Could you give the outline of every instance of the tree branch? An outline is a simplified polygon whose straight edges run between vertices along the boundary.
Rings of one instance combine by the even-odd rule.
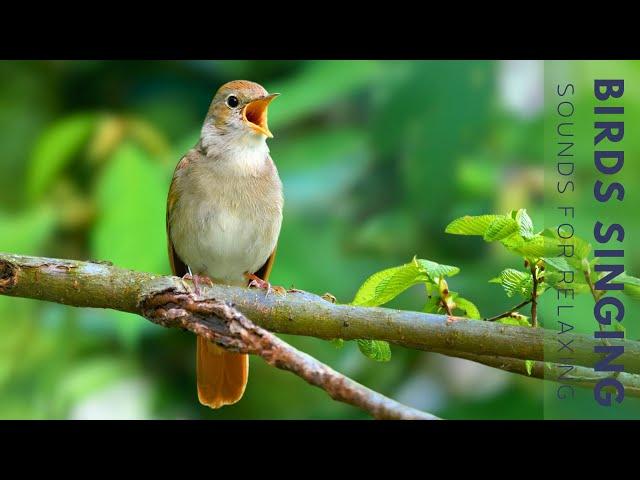
[[[191,292],[176,290],[171,288],[163,291],[151,293],[143,298],[140,303],[141,312],[144,317],[157,324],[167,327],[179,327],[206,338],[229,350],[261,356],[270,365],[296,374],[312,385],[323,388],[333,399],[359,407],[379,419],[438,419],[435,416],[410,408],[365,387],[342,375],[310,356],[296,349],[267,331],[254,324],[229,304],[208,298],[200,298]]]
[[[154,281],[163,278],[136,272],[121,270],[104,263],[78,262],[29,257],[8,256],[0,253],[0,293],[10,295],[30,290],[28,297],[49,300],[72,305],[107,307],[139,314],[161,326],[182,328],[203,337],[231,351],[258,355],[271,365],[298,375],[310,384],[325,390],[331,398],[363,409],[378,419],[400,419],[433,420],[439,417],[406,406],[355,382],[254,324],[230,304],[210,298],[203,298],[186,289],[184,283],[170,281],[163,287]],[[137,295],[135,306],[132,299]]]
[[[308,292],[294,291],[281,295],[273,293],[267,296],[263,290],[216,285],[202,288],[203,298],[224,300],[231,303],[258,325],[274,332],[312,336],[325,339],[342,338],[346,340],[362,338],[384,340],[407,347],[470,359],[510,371],[522,368],[526,359],[563,364],[565,355],[558,340],[558,332],[541,328],[530,328],[438,315],[373,307],[358,307],[334,304]],[[145,300],[164,292],[186,293],[182,279],[126,270],[103,263],[73,261],[0,254],[0,294],[32,298],[83,307],[109,308],[141,314]],[[563,343],[572,345],[573,364],[591,369],[602,355],[594,353],[594,346],[600,343],[588,335],[566,332],[562,334]],[[640,343],[624,339],[625,352],[620,358],[627,373],[640,373]]]
[[[557,382],[579,387],[592,389],[600,380],[612,376],[606,372],[597,372],[593,369],[579,366],[570,366],[547,362],[535,361],[531,370],[531,374],[528,373],[524,360],[497,356],[486,356],[463,352],[436,352],[469,360],[502,370],[528,377]],[[640,375],[623,372],[619,372],[617,378],[625,387],[625,396],[640,397]]]

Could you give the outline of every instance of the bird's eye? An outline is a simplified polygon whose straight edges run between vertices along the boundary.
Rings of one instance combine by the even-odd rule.
[[[231,95],[227,98],[226,102],[227,104],[230,108],[234,108],[238,106],[239,105],[239,101],[237,97],[233,95]]]

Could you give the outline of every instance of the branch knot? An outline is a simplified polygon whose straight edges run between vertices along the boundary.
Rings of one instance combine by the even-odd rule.
[[[0,260],[0,294],[9,291],[16,283],[17,279],[18,267],[12,263],[8,261],[4,260]]]

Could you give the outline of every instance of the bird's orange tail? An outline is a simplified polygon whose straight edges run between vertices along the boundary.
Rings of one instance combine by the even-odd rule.
[[[248,355],[230,352],[201,337],[197,337],[197,383],[199,402],[214,409],[227,405],[235,403],[242,398],[247,382],[249,363]]]

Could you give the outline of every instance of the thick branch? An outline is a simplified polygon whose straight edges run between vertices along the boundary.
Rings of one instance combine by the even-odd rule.
[[[359,407],[380,419],[438,419],[435,416],[410,408],[369,389],[342,375],[310,356],[299,351],[270,333],[254,324],[229,304],[215,300],[197,297],[194,293],[170,288],[164,291],[150,294],[144,297],[140,304],[141,314],[153,322],[166,327],[181,327],[231,350],[260,356],[271,365],[294,373],[313,385],[324,389],[333,399]]]
[[[233,351],[261,356],[270,365],[296,374],[312,385],[322,388],[335,400],[347,403],[365,410],[377,419],[402,419],[433,420],[438,418],[432,415],[401,404],[355,382],[254,324],[230,304],[209,298],[202,298],[187,290],[182,282],[168,282],[163,289],[150,288],[144,292],[139,288],[148,281],[157,287],[154,276],[114,268],[104,264],[62,261],[11,256],[12,261],[0,253],[0,293],[11,294],[30,284],[32,293],[24,296],[73,304],[72,298],[79,300],[77,293],[81,292],[94,296],[95,302],[86,297],[80,303],[84,306],[103,306],[138,313],[153,322],[165,327],[176,327],[188,330]],[[137,296],[136,303],[132,303],[132,294]],[[90,282],[99,277],[103,282]],[[60,278],[67,278],[67,282],[60,282]],[[126,273],[122,278],[118,273]]]
[[[360,338],[385,340],[406,347],[438,352],[453,356],[474,355],[563,363],[567,353],[561,351],[558,332],[541,328],[535,329],[453,317],[381,308],[336,305],[310,293],[295,291],[280,295],[275,293],[266,296],[263,290],[216,285],[202,288],[204,297],[231,302],[244,314],[257,324],[271,331],[329,339],[333,338],[354,339]],[[145,298],[170,289],[177,291],[184,290],[183,281],[174,277],[165,277],[127,270],[104,264],[0,254],[0,293],[44,300],[82,307],[111,308],[141,314],[140,305]],[[565,332],[561,338],[565,344],[571,342],[573,361],[575,365],[591,368],[602,357],[594,352],[594,346],[600,343],[588,335]],[[619,359],[628,373],[640,373],[640,342],[624,340],[625,352]]]

